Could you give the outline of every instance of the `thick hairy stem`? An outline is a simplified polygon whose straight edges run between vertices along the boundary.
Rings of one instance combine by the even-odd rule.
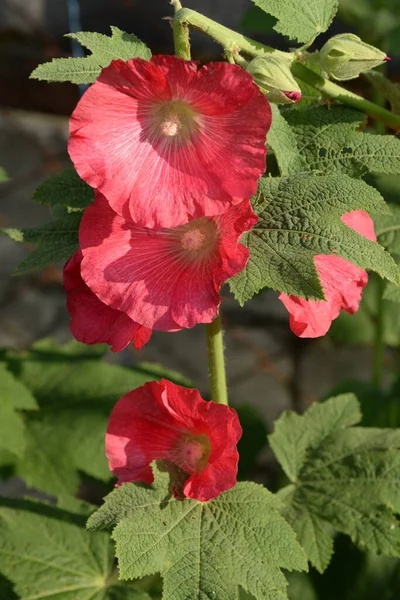
[[[294,76],[323,93],[325,95],[342,103],[357,109],[384,123],[387,126],[397,131],[400,131],[400,116],[394,114],[380,106],[369,101],[357,95],[326,79],[299,63],[293,63],[291,69]]]
[[[181,21],[176,18],[177,13],[183,10],[180,0],[171,0],[171,3],[174,7],[175,13],[175,17],[173,21],[173,31],[174,39],[175,55],[186,60],[190,60],[191,56],[190,47],[189,36],[189,32],[188,23]]]
[[[293,61],[291,69],[295,77],[313,87],[328,97],[340,102],[345,105],[355,108],[380,121],[390,128],[400,132],[400,117],[381,107],[367,100],[324,78],[298,62]],[[256,56],[270,54],[281,55],[288,58],[288,54],[273,49],[227,28],[190,9],[181,8],[175,12],[174,23],[186,24],[200,30],[220,44],[225,49],[240,51],[250,56]]]
[[[209,372],[211,391],[211,399],[218,403],[228,405],[228,399],[226,379],[223,342],[223,334],[220,314],[212,323],[206,325]]]

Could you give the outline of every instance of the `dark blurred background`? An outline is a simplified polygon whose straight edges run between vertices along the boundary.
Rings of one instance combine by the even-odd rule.
[[[51,218],[47,209],[32,202],[33,189],[49,174],[70,165],[66,149],[69,116],[79,98],[79,87],[67,83],[51,84],[30,80],[29,75],[38,64],[54,57],[66,57],[72,54],[71,40],[62,36],[69,31],[85,30],[109,33],[110,24],[136,34],[156,53],[173,53],[172,34],[168,18],[173,12],[167,0],[0,0],[0,165],[5,168],[10,180],[0,186],[0,226],[34,226]],[[335,335],[318,340],[300,340],[290,333],[286,311],[272,292],[263,292],[241,309],[224,288],[223,318],[225,322],[229,383],[233,403],[249,402],[259,409],[269,426],[283,408],[301,409],[313,400],[323,397],[339,382],[350,378],[365,382],[370,381],[373,331],[360,342],[356,335],[345,342],[340,322]],[[62,342],[70,339],[60,265],[26,277],[12,278],[10,274],[29,249],[0,236],[0,346],[23,348],[39,337],[52,336]],[[400,0],[342,0],[339,15],[330,31],[318,40],[317,48],[332,34],[350,31],[357,33],[366,41],[378,45],[391,56],[388,75],[394,81],[399,80],[400,54]],[[139,353],[130,349],[119,355],[112,355],[111,360],[125,362],[135,360],[156,361],[179,371],[194,381],[203,392],[207,390],[206,350],[203,327],[172,334],[156,333],[150,343]],[[250,0],[185,0],[184,6],[195,9],[228,26],[280,49],[287,49],[291,44],[272,30],[274,20],[255,9]],[[392,378],[399,364],[397,347],[400,341],[400,324],[398,315],[394,313],[390,328],[390,339],[386,351],[386,381]],[[192,34],[193,57],[202,61],[222,58],[219,46],[198,32]],[[381,178],[381,184],[396,199],[400,185],[396,179]],[[352,88],[366,95],[371,94],[367,83],[358,80]]]

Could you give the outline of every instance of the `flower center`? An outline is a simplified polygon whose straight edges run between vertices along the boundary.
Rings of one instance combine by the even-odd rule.
[[[175,139],[180,141],[189,139],[198,129],[197,114],[189,105],[184,102],[178,100],[175,100],[159,105],[152,111],[151,122],[151,128],[154,134],[166,140],[171,139]]]
[[[199,250],[203,247],[206,241],[206,235],[199,229],[191,229],[193,230],[186,231],[183,235],[181,240],[181,244],[184,250],[194,251]]]
[[[191,259],[202,259],[207,257],[215,248],[218,238],[218,232],[215,221],[207,217],[201,217],[183,226],[179,227],[180,246],[185,256]]]
[[[177,452],[176,462],[180,468],[189,473],[200,472],[207,464],[211,451],[211,444],[209,438],[204,434],[193,434],[189,433],[182,436]]]
[[[171,114],[161,123],[160,128],[163,135],[168,136],[173,136],[177,135],[182,126],[181,122],[177,114]]]

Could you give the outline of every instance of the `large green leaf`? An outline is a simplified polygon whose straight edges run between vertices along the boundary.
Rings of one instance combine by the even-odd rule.
[[[233,600],[238,584],[261,600],[286,598],[286,581],[280,569],[299,570],[306,568],[305,559],[292,530],[276,510],[276,501],[273,495],[261,486],[253,483],[240,483],[214,500],[205,503],[187,499],[179,500],[171,498],[168,474],[155,468],[155,482],[151,487],[130,483],[117,488],[105,500],[105,504],[89,519],[88,526],[93,529],[115,526],[112,535],[115,542],[121,577],[125,579],[140,577],[159,571],[163,578],[163,600],[196,600],[216,598],[220,600]]]
[[[338,0],[251,0],[261,9],[277,18],[278,22],[274,28],[277,32],[284,34],[292,40],[296,40],[300,42],[307,42],[328,29],[338,9]]]
[[[386,429],[350,427],[360,421],[361,415],[357,399],[351,394],[330,399],[321,404],[314,404],[302,417],[290,411],[284,414],[276,423],[274,433],[269,436],[270,445],[291,483],[278,494],[284,505],[283,514],[292,525],[311,563],[322,573],[329,562],[332,551],[332,542],[330,538],[330,527],[347,534],[360,547],[391,556],[400,556],[400,528],[394,513],[400,512],[400,429]]]
[[[53,506],[26,500],[10,500],[3,498],[0,502],[0,597],[5,600],[151,600],[147,594],[136,589],[132,585],[118,581],[118,573],[114,564],[113,546],[108,535],[104,533],[90,533],[84,530],[84,526],[87,509],[83,506],[78,510],[78,503],[75,511],[66,510]]]
[[[273,137],[268,136],[268,142],[275,152],[282,175],[291,175],[306,171],[313,171],[321,174],[339,171],[358,178],[368,172],[386,174],[398,174],[400,170],[400,140],[393,135],[377,135],[357,131],[364,122],[366,116],[358,111],[340,106],[328,108],[323,106],[318,108],[312,107],[300,110],[284,110],[279,118],[276,108],[273,116],[279,123],[272,125]],[[289,148],[285,143],[290,142]],[[286,121],[286,126],[282,121]]]
[[[22,456],[26,445],[26,434],[23,417],[19,411],[22,410],[33,410],[37,409],[37,404],[35,399],[27,388],[12,375],[7,369],[5,364],[0,363],[0,447],[15,455]]]
[[[90,51],[90,55],[84,58],[60,58],[54,59],[50,62],[39,65],[31,74],[31,78],[42,80],[63,82],[68,81],[85,84],[94,82],[100,74],[102,68],[106,67],[115,59],[128,60],[135,57],[139,57],[146,60],[150,59],[151,53],[147,46],[134,35],[125,32],[115,27],[111,27],[111,37],[102,34],[89,32],[80,32],[68,35]]]
[[[258,195],[255,199],[255,209],[259,216],[259,221],[251,231],[244,236],[242,240],[250,250],[250,258],[245,269],[230,281],[231,289],[238,301],[242,304],[263,288],[268,287],[297,296],[316,299],[324,298],[314,263],[314,256],[334,254],[343,257],[359,267],[373,270],[395,283],[400,283],[398,268],[391,256],[379,245],[358,234],[343,223],[340,217],[354,208],[384,214],[389,211],[379,193],[362,181],[353,179],[343,174],[333,174],[326,176],[317,176],[312,173],[290,178],[266,178],[260,180]]]
[[[16,471],[29,485],[60,497],[65,494],[76,494],[79,482],[79,471],[104,481],[111,479],[104,451],[104,438],[108,419],[115,402],[123,395],[150,380],[169,376],[169,372],[158,368],[151,370],[150,366],[139,365],[131,369],[107,363],[100,359],[104,347],[92,348],[76,342],[71,342],[62,346],[51,340],[42,340],[34,345],[28,353],[7,352],[4,359],[19,381],[29,389],[38,401],[41,410],[36,414],[30,414],[25,418],[27,449],[15,465]],[[178,374],[171,375],[177,380]]]

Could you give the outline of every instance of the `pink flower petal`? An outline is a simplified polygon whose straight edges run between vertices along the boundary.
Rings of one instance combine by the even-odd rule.
[[[271,123],[271,114],[268,102],[254,83],[251,76],[237,66],[224,63],[212,63],[199,69],[196,63],[173,57],[152,57],[150,62],[137,58],[127,62],[113,61],[84,95],[71,117],[69,151],[76,168],[82,178],[105,195],[115,211],[142,226],[153,227],[173,227],[199,217],[222,214],[232,204],[236,204],[255,193],[258,179],[265,170],[265,138]]]
[[[67,293],[67,307],[71,317],[71,322],[70,326],[73,336],[79,341],[87,344],[106,343],[110,344],[113,352],[122,351],[131,341],[135,348],[139,349],[148,342],[151,336],[151,330],[133,321],[125,314],[102,303],[87,286],[82,279],[80,273],[80,268],[82,257],[81,251],[79,249],[64,267],[64,286]]]
[[[258,221],[247,199],[215,219],[204,217],[179,227],[168,229],[151,229],[140,227],[118,215],[112,210],[104,197],[98,194],[93,205],[86,209],[80,226],[80,239],[83,255],[81,271],[84,281],[102,302],[125,313],[134,321],[152,329],[172,331],[212,321],[216,317],[220,301],[219,292],[222,283],[245,267],[249,254],[248,249],[238,242],[240,235]]]
[[[339,316],[341,309],[351,314],[357,313],[362,296],[362,292],[368,281],[368,276],[366,272],[343,258],[331,255],[316,255],[314,260],[324,292],[326,300],[308,300],[291,295],[280,294],[279,298],[290,313],[290,327],[294,334],[300,337],[314,338],[325,335],[329,329],[333,320]],[[342,216],[342,221],[360,234],[373,241],[376,240],[373,221],[365,211],[358,210],[349,212]]]
[[[111,414],[106,435],[106,453],[109,460],[110,469],[118,478],[118,483],[132,481],[153,482],[153,477],[150,467],[152,461],[162,459],[168,460],[187,472],[189,476],[183,487],[183,495],[202,501],[210,500],[235,485],[237,476],[238,456],[236,445],[241,436],[242,432],[236,412],[232,408],[203,400],[197,390],[184,388],[166,380],[158,382],[150,382],[127,394],[118,401]]]

